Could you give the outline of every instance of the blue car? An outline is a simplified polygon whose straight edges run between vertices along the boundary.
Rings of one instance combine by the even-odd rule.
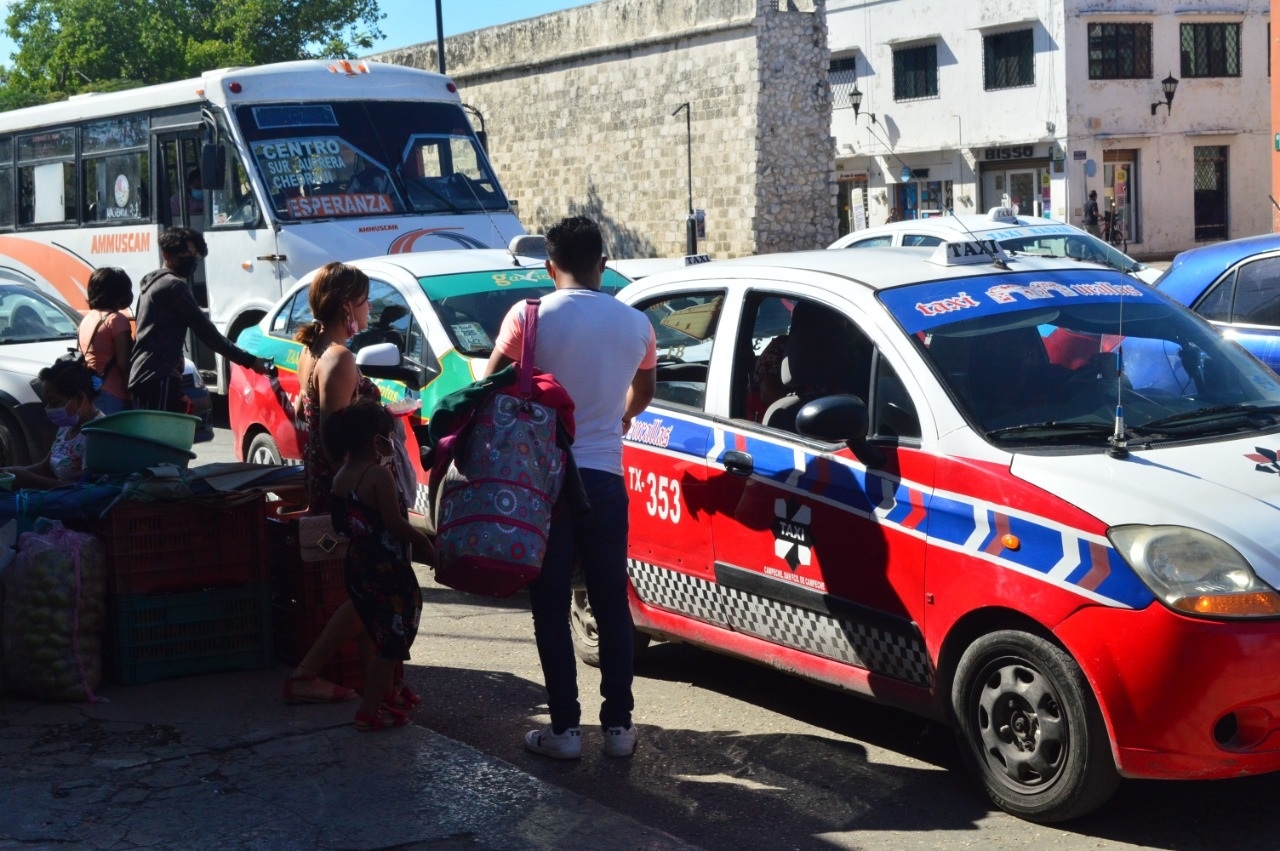
[[[1227,338],[1233,340],[1261,360],[1274,371],[1280,372],[1280,233],[1257,236],[1217,243],[1189,250],[1177,255],[1168,270],[1154,285],[1170,297],[1188,306],[1218,327]]]

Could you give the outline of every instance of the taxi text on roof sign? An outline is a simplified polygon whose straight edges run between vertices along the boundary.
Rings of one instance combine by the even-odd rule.
[[[932,263],[945,266],[967,265],[987,263],[997,260],[1007,261],[1007,257],[995,239],[977,239],[969,241],[948,242],[939,245],[929,259]]]

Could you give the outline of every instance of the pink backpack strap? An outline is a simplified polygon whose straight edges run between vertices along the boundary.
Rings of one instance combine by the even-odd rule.
[[[525,301],[525,318],[522,339],[522,348],[520,362],[518,368],[518,393],[521,398],[528,399],[532,396],[534,371],[534,361],[536,346],[537,322],[540,299],[533,298]]]

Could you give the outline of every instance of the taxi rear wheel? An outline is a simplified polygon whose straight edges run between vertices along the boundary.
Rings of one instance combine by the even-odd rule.
[[[596,621],[585,589],[573,588],[570,614],[571,632],[575,651],[579,659],[586,664],[598,668],[600,664],[599,647],[599,635]],[[633,657],[637,658],[649,646],[650,636],[637,630],[633,630]]]
[[[246,452],[246,460],[250,463],[269,465],[282,465],[282,459],[276,444],[269,434],[259,433],[253,437]]]
[[[1058,822],[1081,816],[1104,804],[1119,783],[1103,718],[1081,669],[1065,651],[1043,638],[1018,631],[1000,631],[981,637],[966,650],[958,666],[952,689],[952,707],[962,754],[997,806],[1021,818],[1043,823]]]

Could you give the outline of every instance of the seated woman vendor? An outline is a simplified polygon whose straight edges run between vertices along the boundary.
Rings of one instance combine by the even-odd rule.
[[[81,432],[81,426],[104,415],[95,407],[92,373],[82,362],[67,359],[58,361],[39,372],[38,377],[42,384],[41,394],[48,418],[57,429],[49,454],[37,464],[0,468],[1,471],[15,474],[14,488],[49,489],[74,482],[80,478],[84,470],[86,438]]]

